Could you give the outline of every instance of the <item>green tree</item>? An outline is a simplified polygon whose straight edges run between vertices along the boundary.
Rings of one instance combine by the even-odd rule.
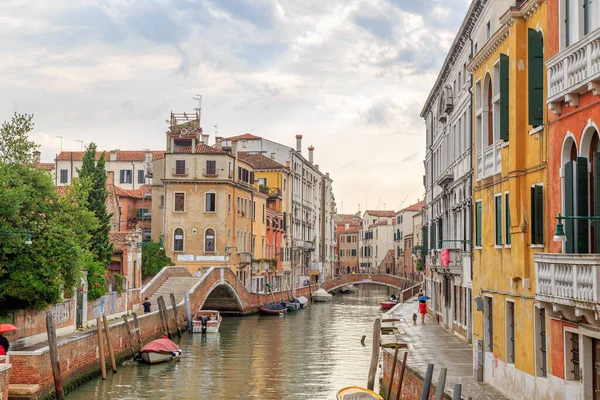
[[[0,162],[0,256],[0,310],[32,308],[41,308],[59,302],[63,294],[78,284],[80,273],[86,258],[91,257],[88,250],[90,236],[89,232],[96,226],[96,220],[93,215],[85,206],[87,195],[81,186],[73,186],[63,195],[59,196],[47,171],[34,168],[29,165],[19,164],[8,164]],[[27,230],[31,232],[32,245],[25,244]]]
[[[142,280],[150,276],[156,275],[163,267],[175,265],[172,261],[166,254],[160,243],[153,242],[143,243],[142,254]]]
[[[8,164],[16,163],[29,164],[33,161],[33,153],[39,146],[32,141],[28,141],[28,133],[32,130],[34,125],[32,121],[33,115],[15,113],[10,122],[4,122],[0,129],[0,162]]]
[[[111,228],[110,218],[113,216],[107,212],[106,205],[108,194],[106,187],[106,180],[105,155],[104,151],[98,160],[96,160],[97,147],[95,143],[90,143],[85,152],[83,159],[82,168],[78,171],[80,181],[87,191],[87,208],[92,211],[98,221],[98,223],[91,232],[90,250],[95,256],[97,261],[105,267],[109,264],[114,252],[113,246],[110,242],[109,235]]]

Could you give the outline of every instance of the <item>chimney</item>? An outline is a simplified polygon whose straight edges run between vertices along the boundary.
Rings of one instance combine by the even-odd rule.
[[[311,145],[312,146],[308,147],[309,155],[309,161],[312,165],[313,161],[313,157],[314,147]]]
[[[296,151],[299,153],[301,153],[301,149],[302,135],[296,135]]]
[[[273,152],[271,152],[271,160],[275,160],[275,153]]]
[[[205,145],[209,145],[209,135],[207,134],[202,134],[202,141]]]
[[[110,151],[110,161],[117,161],[117,155],[119,150],[117,149]]]
[[[319,165],[317,165],[319,164],[315,165],[316,170],[319,171]]]
[[[32,153],[33,155],[33,160],[34,164],[36,164],[40,162],[41,151],[36,150]]]
[[[349,223],[346,223],[345,226],[345,230],[348,231],[349,229],[349,225],[350,227]]]
[[[106,185],[113,186],[114,184],[114,171],[107,171],[107,176]]]
[[[234,138],[231,142],[231,154],[235,157],[237,157],[237,153],[238,143],[237,145],[238,141],[235,139]]]
[[[220,151],[222,148],[222,137],[216,137],[215,148],[219,149]]]

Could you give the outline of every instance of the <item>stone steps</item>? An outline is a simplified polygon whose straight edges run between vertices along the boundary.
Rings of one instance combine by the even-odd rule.
[[[153,311],[159,310],[157,300],[159,296],[162,296],[167,307],[171,306],[170,294],[173,293],[175,297],[176,303],[178,303],[183,300],[185,292],[191,289],[200,279],[196,277],[172,277],[168,279],[150,296],[149,301],[151,302]]]

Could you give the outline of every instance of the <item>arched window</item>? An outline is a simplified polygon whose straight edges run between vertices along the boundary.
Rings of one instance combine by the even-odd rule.
[[[183,251],[184,247],[184,233],[183,229],[179,228],[176,228],[174,232],[174,248],[173,246],[174,251]]]
[[[205,232],[205,252],[214,252],[215,250],[215,233],[213,229],[207,229]]]

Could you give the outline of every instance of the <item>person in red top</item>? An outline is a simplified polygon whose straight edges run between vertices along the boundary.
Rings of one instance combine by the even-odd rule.
[[[423,300],[422,302],[420,299],[419,304],[419,312],[421,315],[421,319],[423,324],[425,320],[425,316],[427,312],[427,306],[426,301]],[[423,292],[421,291],[419,291],[419,297],[423,296]]]
[[[9,346],[9,342],[7,338],[2,335],[4,334],[0,334],[0,355],[6,355],[7,351],[8,353]]]

